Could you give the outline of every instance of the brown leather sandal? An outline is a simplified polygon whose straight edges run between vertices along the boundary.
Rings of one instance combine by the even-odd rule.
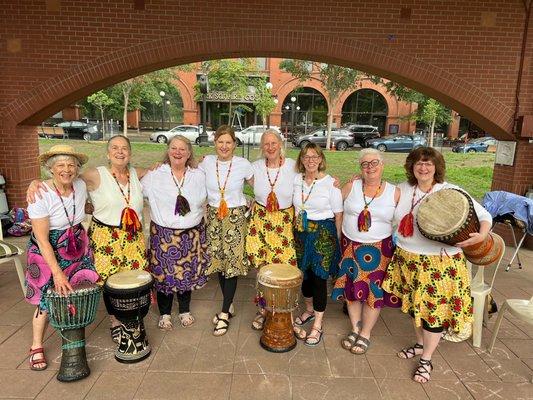
[[[44,349],[42,347],[38,347],[40,348],[32,349],[30,347],[30,358],[29,356],[30,369],[36,371],[40,371],[45,370],[48,366],[44,353]],[[39,354],[43,355],[39,358],[35,358],[35,356]],[[35,366],[40,364],[44,364],[44,367],[36,367],[38,366]]]

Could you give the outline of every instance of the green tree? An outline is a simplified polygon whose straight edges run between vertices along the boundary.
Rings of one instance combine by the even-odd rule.
[[[105,109],[114,104],[116,102],[111,98],[103,91],[98,91],[87,98],[87,101],[95,106],[100,110],[103,129],[103,133],[107,132],[106,131],[106,120],[104,114]]]
[[[331,129],[333,121],[333,111],[337,106],[342,94],[346,91],[356,88],[358,83],[363,77],[362,73],[353,69],[335,65],[322,63],[298,60],[287,59],[280,62],[280,68],[296,77],[302,83],[313,77],[317,78],[321,83],[325,92],[329,105],[328,109],[327,130],[328,132],[326,145],[329,150],[331,141]]]
[[[276,107],[276,102],[272,96],[271,87],[268,83],[266,77],[258,77],[253,80],[253,84],[255,88],[255,92],[254,105],[257,112],[262,118],[263,125],[267,125],[267,119],[268,117]]]

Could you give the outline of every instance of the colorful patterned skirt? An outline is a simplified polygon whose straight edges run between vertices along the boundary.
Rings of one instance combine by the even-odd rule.
[[[394,251],[394,247],[391,236],[378,242],[372,243],[362,243],[351,240],[343,235],[341,240],[342,256],[339,273],[334,285],[332,293],[332,298],[336,300],[360,301],[365,302],[372,308],[381,308],[384,306],[399,308],[401,304],[398,297],[387,292],[382,289],[382,282]]]
[[[307,271],[310,270],[317,276],[323,279],[328,279],[329,276],[336,276],[341,253],[334,219],[327,219],[325,220],[315,221],[309,220],[307,231],[301,232],[295,229],[295,245],[297,260],[297,264],[304,274],[304,279],[307,279]]]
[[[72,285],[88,282],[94,283],[98,281],[99,277],[95,270],[92,251],[89,245],[89,240],[86,232],[82,225],[80,224],[73,227],[73,232],[76,239],[78,251],[74,254],[67,252],[68,236],[68,229],[64,230],[50,230],[49,235],[49,241],[54,252],[54,255],[60,267]],[[38,305],[43,310],[48,310],[48,305],[42,294],[54,286],[51,270],[41,253],[33,234],[28,244],[27,255],[26,281],[27,287],[26,299],[30,304]]]
[[[430,327],[439,328],[437,327],[451,328],[456,332],[462,331],[466,324],[472,322],[472,304],[470,294],[470,281],[463,252],[452,256],[442,255],[424,255],[412,253],[397,247],[387,270],[387,274],[383,283],[383,289],[400,297],[402,301],[402,311],[413,315],[417,326],[421,326],[424,319]]]
[[[250,264],[246,252],[246,248],[245,244],[247,231],[246,206],[229,208],[229,215],[222,220],[217,219],[217,207],[208,206],[207,219],[208,223],[207,228],[208,247],[211,258],[211,265],[208,270],[207,274],[218,272],[222,273],[227,278],[231,278],[237,276],[244,276],[249,272]]]
[[[203,221],[196,226],[188,229],[175,229],[162,227],[152,222],[150,226],[150,247],[148,251],[150,270],[155,279],[155,287],[157,291],[167,295],[199,289],[205,285],[208,279],[206,273],[210,263],[210,258],[207,252],[207,242],[205,225]]]
[[[147,269],[146,249],[144,237],[142,230],[133,234],[126,231],[120,228],[107,225],[99,221],[93,217],[89,230],[89,235],[91,246],[93,250],[96,270],[100,276],[99,284],[104,284],[108,277],[120,271],[136,269]]]
[[[293,223],[294,215],[294,208],[292,207],[278,211],[270,212],[262,205],[255,203],[254,209],[248,229],[248,235],[246,239],[246,250],[252,266],[258,268],[271,263],[279,263],[290,264],[296,267],[296,255],[294,245]]]

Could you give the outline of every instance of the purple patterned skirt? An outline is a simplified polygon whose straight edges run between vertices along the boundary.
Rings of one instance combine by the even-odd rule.
[[[203,221],[197,226],[183,230],[163,227],[151,222],[150,229],[149,268],[156,281],[155,286],[157,291],[165,294],[182,293],[186,291],[199,289],[205,285],[208,279],[206,272],[210,264],[210,257],[207,251],[207,244],[205,226]]]

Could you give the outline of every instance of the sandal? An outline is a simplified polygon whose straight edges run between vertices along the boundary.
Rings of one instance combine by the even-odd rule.
[[[172,330],[173,329],[173,325],[171,321],[171,316],[167,314],[162,314],[159,319],[158,324],[159,329],[166,331]]]
[[[230,320],[232,318],[237,314],[235,314],[235,310],[233,304],[234,303],[232,303],[229,308],[228,315]],[[215,314],[212,320],[212,322],[215,326],[218,323],[219,317],[219,313]]]
[[[258,331],[262,330],[266,319],[266,316],[259,311],[258,311],[251,324],[253,329]]]
[[[297,326],[302,326],[311,321],[315,319],[314,311],[312,312],[306,310],[299,316],[295,319],[294,324]],[[306,315],[308,316],[305,318],[303,318],[305,314]]]
[[[121,330],[121,325],[117,325],[119,326],[111,327],[110,328],[109,327],[112,340],[112,341],[118,344],[120,341],[122,329]]]
[[[418,355],[423,354],[421,353],[417,354],[415,350],[423,350],[423,345],[419,344],[420,343],[416,343],[412,346],[407,348],[402,349],[399,353],[398,351],[397,355],[398,357],[404,359],[409,359],[413,358]]]
[[[188,327],[189,327],[195,323],[195,319],[191,313],[189,312],[184,313],[178,314],[180,321],[181,326],[185,328]]]
[[[309,334],[305,340],[305,345],[312,347],[318,346],[322,339],[323,333],[322,329],[313,327],[310,334]],[[312,335],[313,330],[314,331],[318,332],[318,335]]]
[[[294,325],[293,327],[293,331],[296,338],[296,339],[301,340],[305,340],[307,337],[307,332],[303,329],[300,327]]]
[[[431,373],[433,370],[433,366],[431,360],[428,360],[420,358],[418,367],[417,368],[413,376],[413,380],[416,382],[421,383],[427,383],[431,378]]]
[[[226,319],[218,317],[218,321],[214,329],[213,334],[215,336],[221,336],[227,333],[227,331],[229,327],[229,321]]]
[[[44,354],[44,350],[42,347],[38,347],[40,348],[32,349],[30,347],[30,355],[29,357],[30,369],[36,371],[40,371],[44,370],[48,367],[46,359]],[[38,367],[36,366],[39,365],[44,363],[44,366]],[[41,355],[41,357],[37,358],[35,356],[37,355]]]
[[[361,355],[366,353],[370,344],[370,340],[361,336],[360,335],[357,339],[356,343],[354,344],[350,350],[351,354]]]
[[[357,341],[359,334],[355,332],[351,332],[351,333],[341,340],[341,345],[344,349],[349,350],[354,346]]]

